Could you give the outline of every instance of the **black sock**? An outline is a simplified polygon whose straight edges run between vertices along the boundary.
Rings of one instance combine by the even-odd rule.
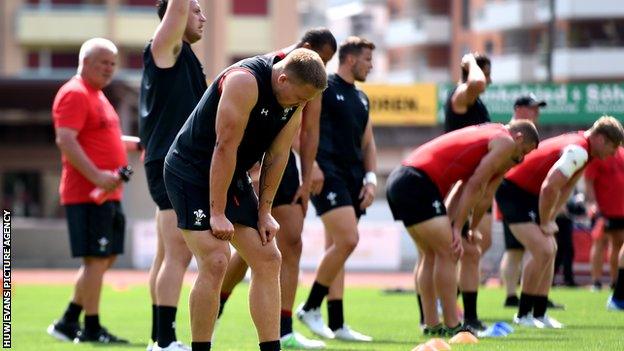
[[[462,291],[462,297],[464,308],[464,320],[477,320],[477,292],[472,292]]]
[[[344,323],[343,304],[343,300],[327,300],[328,320],[328,326],[333,332],[343,327]]]
[[[618,274],[613,294],[613,298],[617,300],[624,300],[624,268],[619,268],[618,270]]]
[[[218,313],[218,317],[219,319],[222,314],[224,309],[224,307],[231,294],[231,292],[221,292],[220,295],[220,305]]]
[[[280,351],[281,349],[280,341],[278,340],[274,340],[276,341],[271,341],[263,342],[259,343],[259,345],[260,351]]]
[[[534,295],[533,317],[538,318],[544,317],[547,308],[548,298],[547,296],[536,295],[535,297]]]
[[[192,351],[210,351],[211,349],[211,342],[192,342],[191,345]]]
[[[292,324],[292,311],[290,310],[281,310],[280,317],[280,337],[282,337],[293,332]]]
[[[312,287],[307,300],[303,307],[303,310],[306,311],[317,308],[321,306],[323,300],[329,291],[329,287],[321,284],[315,281]]]
[[[70,323],[77,323],[82,310],[82,306],[79,305],[72,302],[70,302],[65,311],[63,317],[62,316],[63,321]]]
[[[420,294],[417,294],[417,300],[418,304],[420,321],[420,325],[425,325],[424,321],[424,317],[422,305],[422,299]]]
[[[525,316],[528,315],[531,311],[533,307],[534,303],[534,296],[529,294],[521,293],[519,303],[519,307],[517,317],[520,318]]]
[[[176,316],[177,308],[172,306],[157,306],[158,310],[157,314],[158,318],[157,337],[158,345],[163,348],[170,346],[171,342],[176,341],[175,324],[175,320]]]
[[[157,320],[158,322],[157,316],[158,310],[157,305],[152,305],[152,321],[151,336],[151,340],[154,342],[158,341],[157,340]]]
[[[100,315],[97,314],[93,315],[85,315],[84,322],[85,320],[85,333],[88,334],[93,334],[99,331],[101,328],[99,321],[99,316]]]

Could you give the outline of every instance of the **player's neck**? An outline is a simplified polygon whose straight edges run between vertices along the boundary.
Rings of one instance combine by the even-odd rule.
[[[355,80],[355,78],[351,71],[351,69],[345,66],[339,66],[339,67],[336,73],[338,76],[346,82],[350,84],[354,84]]]

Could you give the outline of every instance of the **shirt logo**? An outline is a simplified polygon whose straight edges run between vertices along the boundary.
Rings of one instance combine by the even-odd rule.
[[[343,101],[345,100],[344,95],[338,94],[336,94],[336,99],[339,101]]]
[[[329,194],[328,192],[327,199],[330,201],[330,205],[333,206],[337,205],[337,201],[336,200],[337,194],[334,192],[330,192]]]
[[[286,120],[288,115],[293,109],[293,107],[289,107],[283,110],[283,114],[281,120]]]
[[[536,215],[535,211],[529,211],[528,214],[529,217],[531,218],[532,222],[536,222],[537,215]]]
[[[432,207],[434,207],[436,212],[436,214],[441,214],[441,205],[440,201],[437,200],[432,203]]]
[[[364,106],[367,111],[368,109],[368,103],[366,99],[362,98],[361,97],[361,101]]]
[[[202,220],[207,217],[206,216],[201,208],[192,212],[194,213],[196,217],[194,225],[199,226],[203,225],[201,224]]]
[[[264,107],[261,111],[261,114],[265,116],[268,116],[269,111],[268,109],[264,109]]]
[[[104,252],[106,251],[106,247],[109,243],[109,242],[106,237],[102,237],[97,241],[100,247],[99,248],[100,252]]]

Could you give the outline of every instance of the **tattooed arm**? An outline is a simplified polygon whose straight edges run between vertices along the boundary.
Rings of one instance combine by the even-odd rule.
[[[302,107],[299,107],[291,119],[275,138],[270,148],[266,151],[262,162],[259,186],[259,220],[258,227],[263,245],[270,241],[280,227],[271,215],[271,211],[274,197],[280,182],[289,157],[290,148],[301,122],[301,111]]]

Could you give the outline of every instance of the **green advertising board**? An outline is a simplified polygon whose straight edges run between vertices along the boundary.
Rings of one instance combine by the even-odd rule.
[[[624,123],[624,82],[618,83],[581,83],[559,84],[494,84],[488,87],[482,98],[489,111],[492,120],[498,122],[508,122],[513,113],[513,104],[516,98],[524,94],[533,93],[538,99],[546,101],[548,105],[541,109],[540,124],[545,125],[589,125],[602,115],[612,115]],[[438,84],[438,121],[444,121],[444,104],[449,92],[454,86],[450,84]]]

